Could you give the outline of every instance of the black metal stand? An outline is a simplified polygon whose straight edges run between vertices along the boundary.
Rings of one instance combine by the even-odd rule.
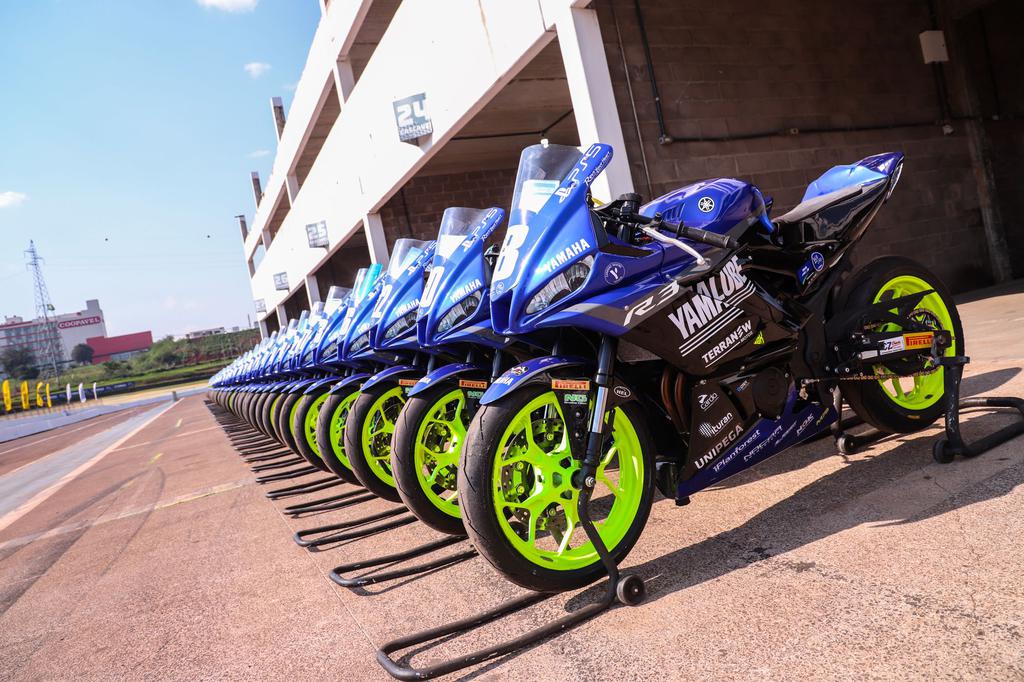
[[[417,521],[415,516],[407,512],[405,508],[400,507],[346,521],[312,528],[296,532],[293,538],[297,545],[311,549],[370,536],[386,530],[399,527]],[[378,521],[386,522],[374,525]]]
[[[284,513],[294,518],[340,509],[376,499],[376,496],[361,488],[352,491],[286,507]]]
[[[589,503],[593,490],[593,481],[584,484],[577,501],[577,513],[588,538],[593,544],[608,575],[607,587],[602,598],[598,601],[510,640],[423,668],[415,668],[411,664],[398,662],[390,656],[395,652],[429,642],[438,642],[453,635],[472,631],[501,617],[520,611],[552,596],[545,593],[534,593],[508,601],[494,608],[474,616],[387,642],[377,650],[377,662],[392,676],[400,680],[420,680],[433,678],[520,650],[590,619],[610,608],[617,600],[624,604],[635,605],[642,601],[646,592],[643,580],[635,575],[621,576],[616,564],[595,527],[589,513]],[[594,462],[590,459],[599,449],[600,440],[596,446],[588,445],[588,457],[584,461],[583,472],[586,480],[592,476]]]
[[[291,457],[293,458],[280,461],[271,461],[270,463],[258,464],[251,467],[253,472],[260,472],[284,468],[298,464],[306,463],[306,460],[300,457]]]
[[[265,494],[268,499],[275,500],[321,491],[344,484],[341,479],[333,478],[323,478],[308,482],[270,491]]]
[[[943,357],[945,406],[944,415],[945,436],[933,445],[933,458],[942,464],[952,462],[958,454],[968,458],[977,456],[1019,435],[1024,434],[1024,399],[1012,397],[988,397],[960,398],[960,390],[964,366],[969,363],[969,358],[962,356]],[[960,430],[960,411],[967,409],[1013,409],[1017,411],[1021,419],[972,443],[964,443]],[[834,427],[832,432],[839,450],[843,455],[851,455],[863,447],[877,442],[893,434],[870,427],[857,434],[848,433],[846,429],[863,422],[857,417]]]
[[[312,466],[307,466],[302,468],[261,476],[256,478],[256,482],[261,484],[293,479],[320,472],[320,470]]]
[[[356,577],[346,578],[343,573],[389,565],[402,562],[437,551],[466,540],[466,536],[450,536],[404,551],[366,560],[344,564],[336,567],[328,574],[331,580],[340,586],[351,588],[364,586],[420,574],[459,563],[477,556],[476,550],[471,547],[457,553],[448,555],[423,563],[404,568],[377,572]]]

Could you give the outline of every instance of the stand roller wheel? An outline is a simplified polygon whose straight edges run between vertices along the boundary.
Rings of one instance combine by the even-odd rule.
[[[855,454],[857,450],[857,443],[855,437],[849,434],[840,434],[836,439],[836,444],[838,449],[841,454],[848,456]]]
[[[646,589],[644,581],[640,576],[634,575],[627,575],[620,578],[616,586],[616,596],[618,601],[625,605],[634,606],[640,604],[643,600],[646,594]]]
[[[955,452],[949,446],[947,439],[940,439],[935,442],[933,446],[933,458],[937,463],[947,464],[953,462],[955,457]]]

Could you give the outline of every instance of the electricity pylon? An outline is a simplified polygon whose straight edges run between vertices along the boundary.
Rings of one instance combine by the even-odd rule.
[[[55,310],[49,296],[42,270],[43,259],[39,256],[33,241],[30,240],[30,248],[25,252],[28,256],[28,269],[33,273],[36,316],[43,321],[42,333],[35,350],[37,361],[40,365],[44,377],[51,372],[54,378],[59,377],[61,366],[64,360],[64,351],[56,320],[52,314]]]

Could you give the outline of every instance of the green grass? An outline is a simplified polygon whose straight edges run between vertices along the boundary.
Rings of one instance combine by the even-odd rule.
[[[186,366],[152,371],[136,374],[132,373],[122,377],[108,377],[102,365],[92,365],[75,368],[61,375],[61,385],[69,383],[75,388],[80,382],[90,389],[94,381],[99,386],[129,382],[134,382],[136,389],[144,388],[152,385],[210,377],[229,362],[228,360],[215,360],[209,362]]]

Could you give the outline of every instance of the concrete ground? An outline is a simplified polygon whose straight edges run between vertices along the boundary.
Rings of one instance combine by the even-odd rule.
[[[638,608],[619,607],[536,647],[452,677],[495,679],[863,679],[1024,679],[1024,437],[974,459],[941,466],[930,458],[934,429],[892,439],[849,458],[839,455],[829,440],[790,450],[696,497],[684,508],[659,499],[644,534],[624,566],[646,578],[649,598]],[[337,564],[395,551],[437,536],[417,523],[315,554],[295,546],[290,535],[297,530],[390,508],[382,501],[293,521],[278,511],[286,505],[340,490],[272,503],[236,454],[199,397],[190,397],[163,411],[29,511],[0,521],[0,679],[387,679],[374,660],[374,647],[391,638],[477,612],[521,592],[501,581],[479,557],[423,576],[353,591],[334,586],[325,574]],[[1017,286],[962,305],[970,356],[964,393],[1024,395],[1023,286]],[[565,595],[413,657],[419,665],[507,637],[596,598],[601,585]],[[963,430],[970,439],[1009,421],[1002,414],[969,413]],[[9,444],[0,449],[0,482],[27,463]],[[28,447],[40,458],[88,434],[81,432]]]

